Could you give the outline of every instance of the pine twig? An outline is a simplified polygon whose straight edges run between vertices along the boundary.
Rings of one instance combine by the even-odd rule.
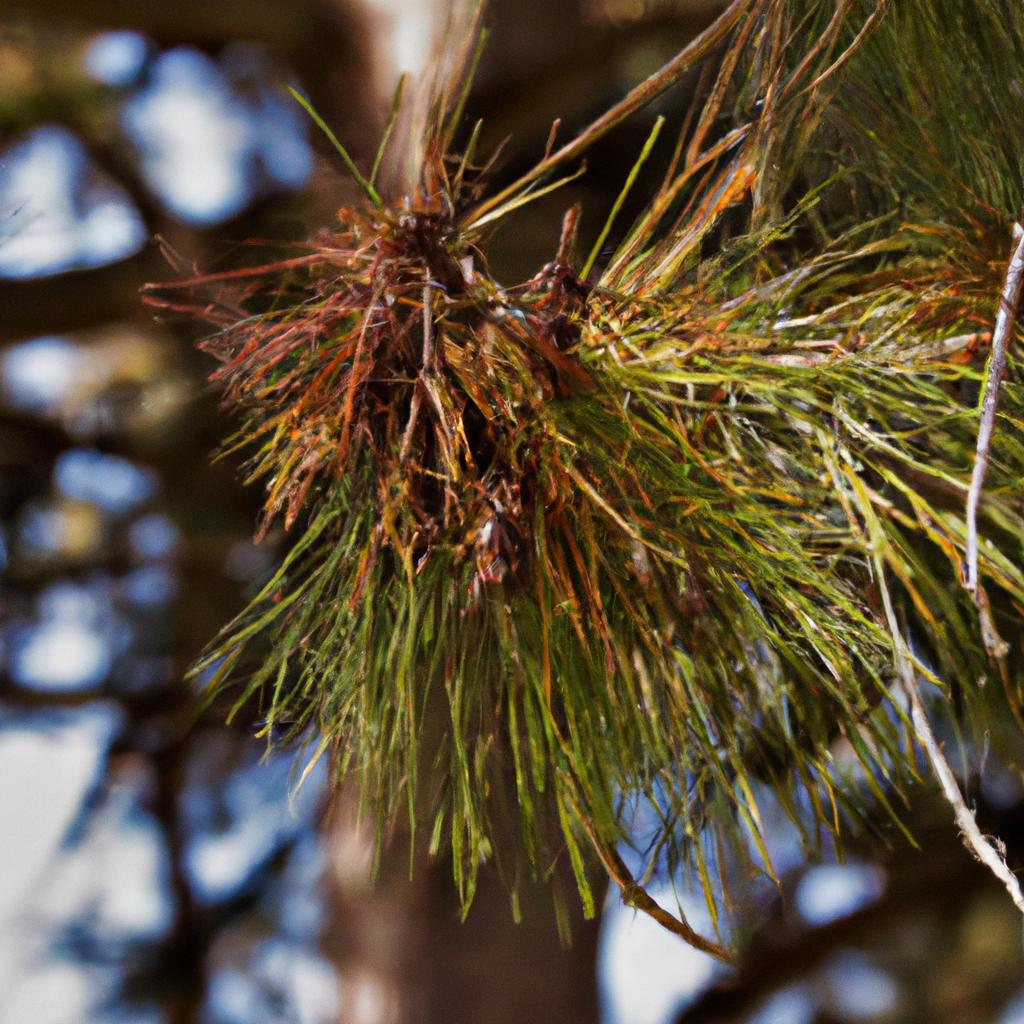
[[[423,342],[421,371],[414,383],[409,415],[400,448],[399,462],[403,464],[407,462],[411,449],[416,429],[422,401],[422,393],[425,387],[423,376],[433,373],[435,369],[433,326],[433,291],[428,272],[428,279],[423,291]]]
[[[1014,234],[1017,244],[1009,263],[993,333],[978,432],[975,459],[966,507],[967,537],[965,587],[971,594],[978,608],[983,641],[990,654],[999,655],[1005,653],[1006,646],[997,633],[988,610],[987,601],[979,580],[977,513],[983,490],[998,406],[1001,380],[1006,366],[1008,344],[1019,306],[1024,279],[1024,231],[1018,223],[1014,225]]]
[[[877,542],[873,540],[876,581],[880,589],[884,611],[893,644],[895,666],[899,681],[910,703],[912,724],[946,800],[952,809],[964,845],[1003,885],[1015,906],[1024,914],[1024,897],[1018,880],[1006,863],[1001,841],[991,839],[982,833],[974,814],[967,805],[952,769],[931,727],[917,681],[916,665],[911,651],[898,625],[896,614],[885,578],[885,564]]]
[[[1006,863],[999,839],[993,840],[981,832],[973,812],[968,807],[949,763],[931,728],[911,664],[903,674],[903,686],[910,701],[911,715],[915,730],[938,780],[944,796],[951,807],[964,844],[971,853],[1002,883],[1016,907],[1024,914],[1024,898],[1019,881]]]
[[[619,887],[622,903],[646,914],[667,930],[683,939],[689,945],[723,963],[733,963],[733,958],[727,949],[696,932],[682,917],[678,917],[666,910],[651,897],[644,887],[637,882],[616,850],[607,848],[599,839],[591,823],[576,806],[577,815],[585,830],[592,846],[610,879]]]

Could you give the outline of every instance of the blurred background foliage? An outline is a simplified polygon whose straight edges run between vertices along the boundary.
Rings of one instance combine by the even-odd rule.
[[[578,925],[574,950],[560,953],[543,895],[516,929],[500,887],[484,888],[464,926],[446,869],[409,883],[404,858],[386,867],[377,890],[367,888],[366,843],[319,767],[298,791],[291,753],[266,754],[245,720],[229,728],[217,712],[200,718],[184,669],[273,566],[278,538],[251,543],[256,500],[237,485],[233,465],[209,463],[225,429],[192,336],[156,321],[139,303],[138,287],[171,274],[167,256],[209,270],[245,260],[248,240],[301,238],[351,197],[350,186],[281,86],[296,83],[359,155],[372,151],[396,71],[421,64],[443,5],[401,0],[229,0],[215,4],[150,0],[6,0],[0,18],[0,814],[0,1024],[385,1021],[411,999],[419,1021],[757,1022],[761,1024],[948,1021],[1011,1024],[1024,1020],[1020,922],[1001,890],[962,850],[943,804],[919,798],[912,826],[921,848],[851,843],[847,861],[808,866],[782,814],[769,830],[783,888],[754,891],[743,908],[754,934],[739,966],[726,970],[609,900],[599,928]],[[555,116],[566,135],[664,60],[713,16],[717,4],[693,0],[495,0],[491,41],[472,102],[493,145],[508,135],[500,173],[509,179],[536,159]],[[557,212],[584,193],[590,208],[608,208],[657,112],[683,117],[692,80],[598,147],[586,180],[531,208],[496,239],[495,274],[517,280],[534,274],[554,250]],[[980,752],[964,770],[979,771],[971,792],[983,826],[1008,842],[1011,866],[1024,843],[1024,788],[1019,777]]]

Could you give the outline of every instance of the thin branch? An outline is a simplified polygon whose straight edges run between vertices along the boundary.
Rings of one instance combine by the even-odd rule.
[[[401,444],[399,456],[399,462],[404,465],[408,460],[411,451],[422,400],[422,391],[418,378],[413,385],[413,393],[411,398],[409,415]]]
[[[1003,884],[1015,906],[1024,914],[1024,897],[1018,880],[1005,862],[1002,841],[991,839],[982,833],[972,812],[967,805],[953,771],[931,728],[917,682],[916,662],[899,625],[885,576],[885,564],[878,539],[874,538],[872,542],[876,579],[881,595],[886,620],[892,641],[895,666],[900,683],[910,702],[912,722],[919,741],[939,782],[944,797],[952,809],[964,846]]]
[[[405,464],[410,454],[421,406],[422,394],[425,387],[422,380],[423,374],[431,374],[435,372],[435,355],[433,329],[433,290],[428,273],[423,292],[423,343],[420,374],[414,383],[409,415],[400,448],[399,459],[400,463]]]
[[[887,857],[884,864],[890,882],[881,898],[846,916],[824,925],[809,927],[785,913],[786,896],[780,892],[745,944],[735,974],[724,974],[720,980],[674,1018],[674,1024],[734,1024],[746,1020],[767,993],[776,992],[809,977],[841,948],[872,948],[881,933],[907,919],[941,894],[943,912],[949,922],[963,914],[976,897],[981,879],[987,883],[987,875],[967,867],[955,844],[946,844],[942,835],[928,834],[923,845],[929,856],[908,858],[901,856]]]
[[[667,90],[700,59],[720,43],[748,8],[761,0],[734,0],[727,9],[702,33],[695,38],[667,63],[634,88],[626,97],[594,121],[573,140],[539,162],[518,179],[468,212],[463,220],[467,228],[479,223],[484,215],[559,165],[575,158],[632,114],[645,106]]]
[[[423,333],[422,370],[426,373],[433,373],[437,370],[434,339],[433,300],[433,288],[427,272],[427,282],[424,287],[423,294]]]
[[[965,846],[1004,886],[1018,910],[1024,913],[1024,897],[1018,879],[1005,862],[1001,842],[990,838],[982,833],[972,812],[968,807],[961,792],[954,773],[930,726],[912,666],[903,675],[903,685],[910,701],[912,718],[916,732],[940,784],[943,794],[953,810],[955,819]]]
[[[975,459],[966,507],[967,537],[965,587],[971,594],[978,608],[983,641],[990,654],[1005,654],[1005,644],[999,637],[991,620],[984,592],[979,583],[977,513],[983,490],[998,407],[1001,380],[1006,367],[1007,349],[1019,306],[1024,278],[1024,229],[1016,223],[1013,230],[1018,243],[1009,264],[993,333],[978,433]]]
[[[607,848],[599,839],[591,823],[576,807],[577,816],[587,834],[591,844],[609,877],[620,888],[622,903],[646,914],[667,930],[681,938],[694,948],[709,955],[723,963],[733,963],[733,957],[727,949],[696,932],[682,917],[677,917],[661,907],[635,879],[616,850]]]

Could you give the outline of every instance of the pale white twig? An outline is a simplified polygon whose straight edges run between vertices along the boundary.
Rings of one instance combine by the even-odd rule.
[[[930,726],[912,666],[904,674],[903,685],[910,701],[912,720],[919,740],[939,781],[944,796],[952,809],[965,846],[1002,883],[1016,907],[1024,914],[1024,896],[1018,879],[1008,866],[997,844],[1002,845],[998,839],[994,840],[982,833],[961,792],[954,773]]]
[[[998,407],[1001,380],[1005,370],[1008,344],[1016,318],[1024,282],[1024,231],[1019,224],[1015,224],[1014,233],[1017,245],[1009,263],[993,333],[977,440],[975,460],[966,504],[967,547],[964,585],[971,594],[978,608],[983,641],[989,653],[1000,655],[1005,653],[1005,645],[999,637],[991,620],[984,592],[979,582],[977,512],[983,490]]]
[[[1024,898],[1019,881],[1007,864],[1001,851],[1002,843],[987,836],[982,832],[973,813],[967,805],[953,771],[930,725],[917,681],[917,674],[913,657],[905,639],[899,628],[884,574],[884,564],[877,551],[875,557],[876,572],[886,618],[893,644],[896,669],[901,685],[909,700],[913,725],[946,800],[951,807],[965,847],[1002,883],[1016,907],[1024,914]]]

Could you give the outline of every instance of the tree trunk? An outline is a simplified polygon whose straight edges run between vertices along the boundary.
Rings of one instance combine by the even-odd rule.
[[[335,909],[332,934],[328,940],[338,961],[341,980],[341,1024],[522,1024],[533,1021],[557,1021],[561,1024],[597,1024],[599,1017],[596,965],[599,920],[583,921],[571,878],[563,879],[572,931],[572,948],[563,948],[557,932],[550,885],[525,884],[521,892],[522,921],[513,922],[509,896],[495,869],[482,868],[477,891],[467,919],[463,923],[448,861],[429,863],[418,839],[411,881],[408,839],[396,839],[384,854],[378,880],[371,882],[372,830],[356,824],[350,797],[343,791],[337,796],[330,833]]]

